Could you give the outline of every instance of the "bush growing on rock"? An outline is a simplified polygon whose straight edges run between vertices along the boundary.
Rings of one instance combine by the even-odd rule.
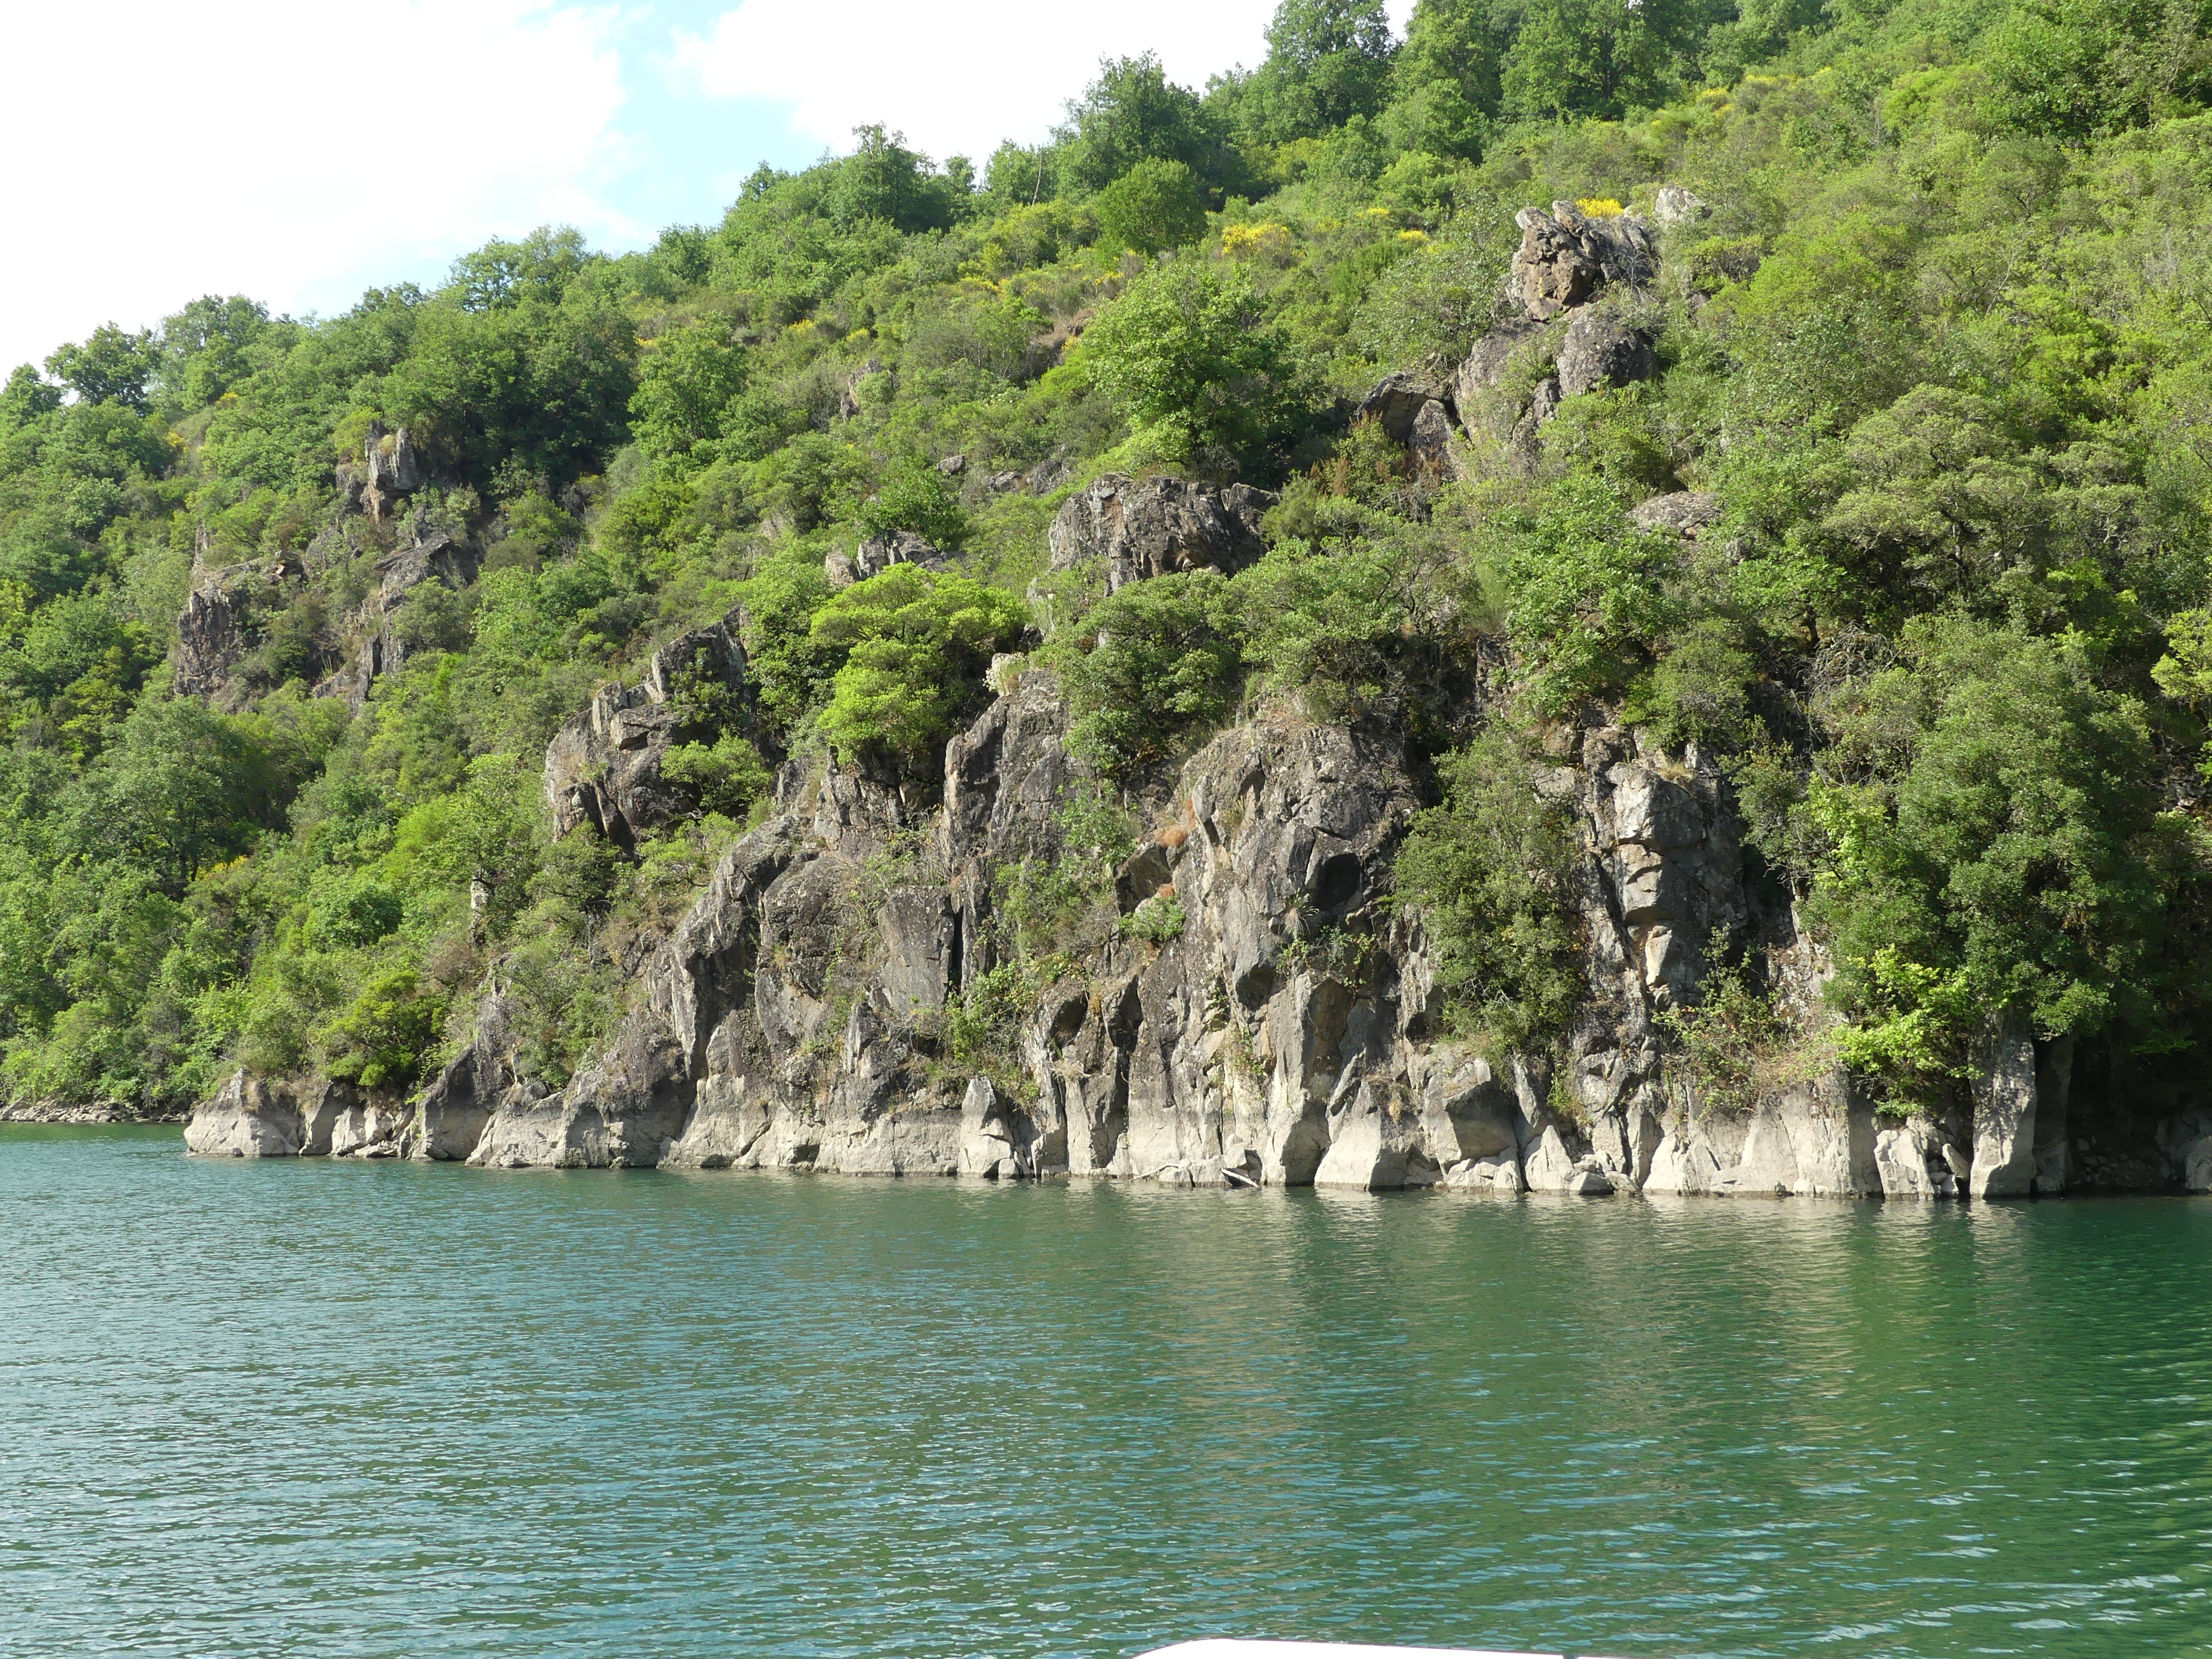
[[[1195,260],[1178,260],[1145,273],[1100,314],[1083,337],[1082,360],[1092,379],[1118,403],[1162,459],[1179,462],[1216,451],[1237,454],[1256,451],[1273,437],[1296,405],[1295,379],[1283,339],[1261,313],[1257,295],[1240,268],[1217,269]]]
[[[2120,1027],[2155,1048],[2198,1018],[2206,988],[2199,968],[2165,956],[2168,931],[2201,904],[2212,848],[2188,817],[2159,811],[2151,736],[2141,703],[2100,686],[2074,644],[1964,621],[1928,621],[1907,632],[1907,661],[1874,675],[1835,709],[1838,759],[1858,762],[1816,790],[1807,807],[1828,844],[1814,906],[1837,941],[1841,1005],[1858,1023],[1842,1038],[1844,1054],[1910,1102],[1966,1073],[1972,1045],[1992,1030],[2025,1027],[2046,1036],[2091,1037]]]
[[[414,970],[402,968],[383,975],[365,986],[322,1035],[327,1054],[324,1069],[336,1080],[356,1083],[366,1090],[390,1092],[402,1091],[418,1079],[437,1035],[441,1010],[441,1000],[425,993]]]
[[[1102,602],[1082,623],[1087,650],[1078,647],[1058,659],[1072,716],[1070,744],[1109,776],[1120,777],[1169,756],[1185,736],[1224,718],[1235,702],[1243,657],[1243,623],[1226,581],[1213,570],[1164,575],[1127,586]]]
[[[819,720],[825,737],[843,753],[878,752],[911,764],[925,760],[982,701],[982,678],[993,653],[1012,647],[1027,620],[1013,598],[963,576],[932,576],[905,563],[834,596],[813,617],[809,629],[814,644],[841,659],[830,680],[830,700]]]
[[[694,792],[702,809],[742,823],[773,790],[774,776],[752,742],[738,732],[725,732],[711,744],[696,742],[672,747],[662,762],[661,776]]]
[[[1582,699],[1621,692],[1649,664],[1656,647],[1680,615],[1668,584],[1676,564],[1676,551],[1663,540],[1629,526],[1611,489],[1595,478],[1574,477],[1495,514],[1480,553],[1486,584],[1495,587],[1508,631],[1528,662],[1527,689],[1540,709],[1563,714]]]
[[[1438,762],[1437,779],[1443,801],[1419,814],[1397,856],[1395,875],[1401,901],[1413,908],[1439,959],[1441,983],[1455,1028],[1501,1057],[1512,1051],[1541,1051],[1559,1036],[1583,995],[1577,909],[1571,885],[1577,848],[1566,804],[1537,793],[1528,755],[1510,734],[1493,732]]]

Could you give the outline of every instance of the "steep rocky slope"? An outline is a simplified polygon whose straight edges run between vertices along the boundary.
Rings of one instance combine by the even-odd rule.
[[[1706,994],[1712,939],[1752,940],[1771,966],[1782,1000],[1814,1028],[1826,964],[1785,891],[1753,868],[1728,781],[1695,747],[1668,753],[1642,731],[1589,721],[1552,728],[1537,788],[1571,808],[1585,1002],[1556,1057],[1486,1057],[1446,1034],[1437,961],[1415,921],[1391,905],[1391,860],[1424,793],[1401,732],[1317,721],[1279,705],[1213,737],[1139,806],[1145,830],[1079,950],[1014,963],[1009,876],[1072,862],[1066,804],[1086,781],[1053,677],[1008,661],[994,704],[948,747],[934,791],[822,759],[784,768],[771,816],[720,860],[703,896],[649,959],[619,1035],[558,1092],[519,1080],[501,993],[486,994],[468,1048],[412,1103],[239,1075],[194,1117],[186,1142],[198,1153],[416,1157],[496,1167],[764,1167],[864,1174],[1115,1176],[1194,1185],[1325,1184],[1567,1193],[1998,1196],[2088,1186],[2212,1188],[2212,1120],[2129,1103],[2123,1084],[2076,1079],[2069,1045],[1996,1041],[1965,1112],[1951,1121],[1882,1118],[1816,1046],[1724,1098],[1692,1085],[1668,1018]],[[1594,222],[1567,204],[1528,214],[1506,295],[1522,310],[1443,380],[1393,375],[1367,410],[1414,454],[1448,465],[1476,424],[1523,450],[1563,399],[1650,376],[1655,362],[1634,304],[1656,260],[1651,228],[1632,217]],[[726,624],[665,648],[638,689],[610,688],[554,740],[545,783],[562,830],[624,842],[659,811],[653,768],[684,719],[672,689],[681,670],[743,700],[747,663]],[[1097,568],[1109,589],[1200,566],[1230,571],[1260,556],[1266,495],[1244,487],[1104,477],[1066,503],[1051,532],[1054,568]],[[1636,509],[1644,526],[1694,538],[1712,519],[1711,498],[1675,493]],[[228,573],[193,595],[209,659],[222,656]],[[989,998],[1004,1013],[984,1041],[956,1028]]]
[[[1047,676],[1027,675],[950,748],[940,805],[918,811],[883,785],[834,766],[793,775],[773,816],[723,860],[707,892],[645,970],[639,1006],[603,1056],[556,1094],[517,1082],[497,994],[486,1000],[474,1042],[415,1103],[374,1103],[337,1085],[301,1092],[241,1075],[195,1117],[187,1141],[196,1152],[460,1158],[482,1166],[774,1167],[858,1174],[1099,1175],[1200,1184],[1463,1185],[1505,1191],[1945,1195],[2063,1191],[2070,1181],[2207,1183],[2209,1125],[2118,1125],[2106,1113],[2078,1146],[2068,1137],[2065,1059],[2020,1043],[1995,1057],[1971,1123],[1880,1120],[1832,1067],[1734,1111],[1702,1105],[1669,1076],[1657,1016],[1698,994],[1703,942],[1717,927],[1763,931],[1810,996],[1822,969],[1782,902],[1748,882],[1726,787],[1707,762],[1656,752],[1619,728],[1590,729],[1542,781],[1576,808],[1590,996],[1557,1078],[1521,1060],[1499,1069],[1440,1032],[1434,963],[1416,927],[1387,907],[1389,856],[1419,795],[1390,735],[1274,716],[1223,732],[1183,766],[1163,823],[1119,873],[1118,906],[1127,912],[1171,888],[1186,919],[1174,939],[1121,938],[1042,989],[1018,1020],[1012,1078],[966,1073],[945,1058],[948,1001],[997,968],[999,871],[1061,852],[1060,805],[1072,778],[1062,705]]]

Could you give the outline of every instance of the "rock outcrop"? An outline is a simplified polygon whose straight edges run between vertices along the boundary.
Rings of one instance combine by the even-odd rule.
[[[734,614],[709,627],[689,633],[655,651],[637,685],[610,684],[596,693],[587,711],[564,723],[549,744],[544,768],[544,790],[559,836],[585,825],[627,850],[634,850],[640,835],[693,808],[691,794],[664,779],[661,768],[669,749],[688,733],[734,716],[743,720],[752,691]]]
[[[2034,1189],[2037,1165],[2035,1133],[2039,1085],[2033,1042],[2022,1032],[2008,1032],[1994,1038],[1972,1088],[1973,1134],[1968,1189],[1974,1198],[2027,1195]]]
[[[173,655],[175,689],[179,695],[202,697],[225,709],[238,708],[247,692],[238,672],[262,635],[260,616],[281,607],[304,574],[297,557],[283,554],[273,559],[217,568],[196,563],[185,603],[177,620],[177,641]]]
[[[868,382],[879,377],[890,377],[893,373],[878,359],[870,356],[848,378],[840,397],[838,407],[839,419],[854,420],[863,411],[869,394],[866,386]]]
[[[1651,216],[1653,222],[1663,229],[1697,222],[1710,215],[1711,210],[1707,204],[1683,186],[1669,184],[1662,187],[1656,192]]]
[[[2148,1182],[2212,1188],[2212,1114],[2165,1121],[2148,1153],[2065,1138],[2071,1048],[2014,1037],[1994,1045],[1966,1121],[1882,1118],[1836,1066],[1788,1073],[1740,1107],[1699,1097],[1676,1068],[1666,1017],[1700,996],[1714,937],[1759,940],[1785,1002],[1814,1010],[1826,965],[1780,899],[1747,877],[1731,798],[1715,764],[1613,728],[1584,730],[1537,778],[1578,824],[1586,1006],[1557,1053],[1495,1064],[1445,1031],[1432,957],[1415,924],[1387,904],[1394,852],[1420,799],[1406,756],[1389,732],[1311,722],[1279,710],[1218,735],[1184,765],[1151,830],[1079,924],[1090,930],[1051,972],[1010,957],[1006,896],[1067,856],[1062,806],[1084,777],[1065,745],[1066,713],[1049,675],[1027,672],[947,751],[941,789],[928,796],[832,765],[786,767],[774,816],[722,859],[701,899],[641,969],[634,1009],[611,1042],[560,1091],[522,1079],[501,998],[488,997],[466,1047],[412,1103],[235,1078],[195,1116],[187,1146],[202,1155],[413,1157],[503,1167],[742,1167],[1002,1178],[1093,1175],[1200,1187],[1297,1183],[1589,1198],[1625,1194],[1992,1199],[2062,1189],[2072,1159],[2094,1172],[2140,1155]],[[665,696],[674,667],[666,657],[647,680]]]
[[[1692,993],[1710,930],[1750,918],[1733,822],[1710,763],[1672,761],[1620,732],[1595,732],[1546,778],[1584,825],[1592,1001],[1557,1079],[1518,1061],[1504,1073],[1443,1034],[1433,963],[1415,928],[1385,903],[1394,848],[1419,802],[1406,757],[1389,735],[1274,715],[1221,734],[1182,768],[1166,818],[1122,866],[1103,923],[1062,978],[1036,983],[1006,960],[1001,905],[1010,868],[1048,868],[1063,855],[1060,805],[1080,774],[1064,747],[1065,714],[1049,676],[1028,672],[948,750],[940,801],[925,811],[860,774],[787,769],[779,813],[725,857],[702,899],[645,969],[638,1006],[605,1052],[556,1094],[516,1081],[496,1006],[389,1141],[395,1155],[463,1158],[482,1165],[766,1167],[1018,1177],[1067,1173],[1214,1185],[1312,1182],[1370,1188],[1431,1185],[1591,1196],[1626,1190],[1728,1193],[1876,1191],[1872,1116],[1825,1081],[1763,1106],[1747,1121],[1687,1113],[1667,1087],[1656,1016]],[[254,1139],[229,1095],[206,1108],[205,1148],[307,1149],[291,1116]],[[995,1006],[996,1047],[953,1065],[947,1024]],[[1154,932],[1112,923],[1172,893],[1182,925]]]
[[[1266,512],[1276,503],[1276,495],[1241,483],[1224,486],[1164,476],[1137,479],[1109,473],[1065,502],[1048,530],[1052,569],[1066,570],[1096,561],[1102,562],[1109,593],[1137,580],[1206,567],[1232,574],[1257,561],[1267,551],[1260,525]]]
[[[403,496],[419,489],[427,480],[407,427],[388,432],[380,424],[372,424],[366,436],[361,461],[341,463],[335,471],[335,481],[344,503],[363,511],[378,525],[387,520]]]
[[[1417,372],[1396,372],[1384,377],[1358,405],[1355,417],[1375,421],[1395,442],[1410,446],[1419,422],[1433,404],[1441,414],[1451,416],[1454,391],[1447,383]]]
[[[1560,397],[1572,398],[1605,388],[1620,387],[1655,377],[1658,362],[1649,335],[1607,311],[1582,311],[1569,323],[1555,362]]]
[[[823,570],[832,588],[842,588],[881,574],[896,564],[910,563],[936,573],[951,568],[951,556],[938,549],[918,533],[909,531],[898,531],[862,541],[852,556],[834,550],[825,555]]]
[[[307,1143],[297,1104],[289,1095],[241,1070],[233,1074],[212,1098],[198,1106],[183,1132],[186,1151],[197,1156],[246,1158],[301,1156]]]
[[[1720,495],[1714,492],[1676,491],[1648,498],[1631,509],[1628,517],[1638,528],[1648,531],[1668,532],[1692,541],[1719,520],[1723,511]]]
[[[1649,285],[1658,273],[1658,252],[1650,225],[1635,214],[1589,216],[1571,203],[1559,202],[1550,215],[1531,208],[1516,216],[1523,237],[1506,280],[1504,300],[1510,314],[1476,343],[1450,380],[1455,416],[1469,432],[1485,432],[1528,465],[1535,458],[1540,431],[1566,398],[1652,379],[1659,368],[1651,331],[1631,317],[1634,292]],[[1627,305],[1612,304],[1610,297],[1626,293]]]
[[[1607,284],[1641,286],[1651,281],[1657,272],[1658,252],[1647,222],[1633,213],[1596,217],[1584,214],[1574,203],[1555,202],[1550,215],[1535,209],[1522,209],[1515,218],[1523,235],[1505,282],[1505,298],[1538,321],[1588,302]]]
[[[1453,386],[1423,374],[1401,372],[1391,374],[1380,381],[1353,412],[1355,419],[1374,422],[1392,441],[1406,447],[1419,466],[1431,477],[1443,477],[1454,471],[1455,453],[1455,426],[1457,420]]]
[[[1972,1086],[1949,1110],[1885,1116],[1818,1044],[1827,960],[1800,928],[1794,900],[1747,860],[1732,788],[1713,758],[1591,717],[1553,730],[1531,781],[1576,826],[1571,891],[1585,996],[1570,1030],[1544,1054],[1485,1054],[1451,1034],[1433,952],[1415,919],[1390,902],[1393,859],[1422,801],[1423,763],[1388,726],[1321,722],[1279,703],[1218,734],[1144,797],[1138,843],[1086,890],[1064,879],[1092,850],[1071,844],[1070,798],[1098,786],[1067,748],[1068,715],[1052,677],[1012,653],[993,662],[991,707],[946,746],[940,780],[885,777],[819,756],[781,767],[772,815],[728,851],[673,933],[641,947],[629,1011],[614,1035],[558,1090],[526,1076],[510,1006],[492,987],[460,1050],[412,1102],[236,1075],[194,1115],[186,1146],[198,1155],[410,1157],[500,1167],[746,1167],[1005,1180],[1077,1175],[1218,1188],[1300,1184],[1594,1199],[1630,1194],[2006,1199],[2103,1183],[2212,1189],[2212,1112],[2170,1111],[2102,1139],[2085,1131],[2071,1044],[1994,1033]],[[1539,430],[1565,399],[1651,378],[1658,361],[1634,293],[1656,274],[1652,228],[1635,215],[1591,216],[1565,203],[1525,213],[1507,294],[1513,310],[1451,375],[1391,374],[1358,410],[1428,468],[1457,465],[1456,420],[1533,458]],[[662,772],[672,744],[749,725],[751,690],[735,615],[655,652],[638,685],[608,685],[548,746],[544,782],[560,834],[593,832],[625,848],[694,805]],[[1112,475],[1068,499],[1049,527],[1054,570],[1097,569],[1108,591],[1182,571],[1244,569],[1266,554],[1261,521],[1276,497],[1243,485]],[[1810,1041],[1739,1088],[1698,1079],[1681,1037],[1712,986],[1711,951],[1749,948]],[[179,684],[216,684],[247,648],[255,574],[197,578],[179,648]],[[380,560],[364,675],[395,665],[390,617],[411,591],[473,579],[468,553],[436,537]],[[902,532],[825,562],[834,585],[948,560],[921,537]],[[372,438],[355,488],[370,511],[422,481],[404,433]],[[1674,491],[1632,510],[1639,529],[1694,540],[1719,520],[1717,496]],[[1704,206],[1679,191],[1658,201],[1661,223],[1689,225]],[[1026,477],[1040,493],[1066,478],[1057,456]],[[846,391],[848,413],[862,405],[868,364]],[[979,481],[988,492],[1023,486],[1011,471]],[[1016,948],[1037,933],[1063,949]]]
[[[352,617],[349,625],[349,666],[317,688],[317,695],[345,695],[356,709],[366,702],[378,678],[396,673],[407,659],[408,647],[404,633],[396,625],[398,614],[410,598],[428,583],[457,592],[476,580],[480,563],[475,550],[442,532],[434,532],[422,539],[380,556],[372,565],[377,583]]]

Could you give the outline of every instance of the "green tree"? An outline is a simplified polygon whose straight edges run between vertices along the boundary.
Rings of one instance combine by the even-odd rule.
[[[1168,456],[1184,458],[1209,448],[1250,451],[1271,439],[1295,405],[1289,349],[1280,331],[1265,319],[1249,278],[1241,269],[1182,259],[1140,275],[1094,322],[1082,341],[1082,358],[1095,380]]]
[[[1095,202],[1103,241],[1109,249],[1126,248],[1146,256],[1197,242],[1206,231],[1206,218],[1195,176],[1182,161],[1146,161],[1137,164],[1099,193]]]
[[[270,327],[267,307],[246,297],[206,295],[196,300],[164,321],[160,334],[161,360],[158,381],[165,401],[188,410],[210,405],[254,368],[251,349]]]
[[[866,537],[883,537],[902,530],[915,532],[940,549],[957,549],[966,539],[969,524],[957,489],[948,476],[922,460],[909,458],[892,465],[873,495],[860,505],[854,517]]]
[[[835,164],[835,176],[824,198],[824,207],[834,222],[848,227],[870,219],[887,222],[906,234],[948,228],[970,210],[972,191],[966,180],[932,172],[927,157],[905,148],[902,134],[889,133],[879,125],[854,128],[854,152]]]
[[[1391,68],[1390,101],[1382,120],[1385,129],[1400,149],[1473,160],[1480,155],[1500,104],[1501,54],[1506,37],[1488,0],[1419,0],[1410,18],[1406,41]]]
[[[160,368],[160,350],[155,337],[150,331],[127,333],[111,323],[96,329],[85,343],[63,345],[45,361],[47,372],[70,387],[87,404],[118,403],[142,413],[149,407],[149,386]]]
[[[1990,107],[1998,118],[2024,131],[2080,140],[2203,109],[2212,96],[2212,8],[2203,0],[2021,0],[1993,33],[1983,51],[1991,84]]]
[[[384,380],[379,395],[387,420],[414,429],[417,445],[481,490],[490,489],[501,469],[542,477],[557,488],[600,467],[606,454],[629,436],[628,409],[635,389],[636,340],[631,324],[614,303],[581,276],[591,262],[574,232],[541,230],[520,242],[494,242],[460,259],[448,284],[415,315],[407,353]]]
[[[819,553],[805,542],[794,540],[772,551],[739,589],[745,620],[744,640],[751,676],[758,687],[761,709],[775,729],[787,732],[799,726],[818,701],[840,660],[835,649],[812,635],[812,617],[832,597]]]
[[[3,391],[0,391],[0,428],[13,432],[61,408],[62,389],[43,380],[33,365],[21,364],[12,371]]]
[[[708,324],[675,331],[654,339],[641,358],[632,408],[638,442],[649,455],[687,457],[696,447],[720,438],[729,408],[746,388],[750,362],[744,348],[730,341],[726,326]]]
[[[1376,115],[1384,103],[1395,43],[1382,0],[1281,0],[1267,32],[1269,55],[1238,90],[1237,100],[1239,129],[1252,140],[1271,143],[1322,136],[1355,117]]]
[[[772,794],[775,776],[750,740],[736,732],[724,732],[710,744],[696,742],[672,746],[663,760],[661,776],[695,793],[702,810],[743,821],[757,802]]]
[[[1100,74],[1080,101],[1071,105],[1057,164],[1063,182],[1086,194],[1101,191],[1141,161],[1175,161],[1185,164],[1212,194],[1237,183],[1237,165],[1216,119],[1194,93],[1167,81],[1158,56],[1149,52],[1134,58],[1102,59]]]
[[[1570,477],[1530,502],[1498,513],[1486,524],[1480,552],[1486,582],[1502,605],[1507,631],[1524,666],[1528,690],[1539,709],[1563,714],[1582,699],[1621,690],[1649,664],[1655,644],[1665,637],[1678,615],[1667,587],[1676,553],[1665,541],[1628,526],[1613,492],[1598,479]]]
[[[275,827],[297,783],[287,760],[252,723],[219,714],[193,700],[139,703],[124,723],[119,739],[85,777],[69,812],[73,840],[87,854],[127,858],[150,872],[162,892],[178,898],[200,871],[247,850],[264,830]]]
[[[421,986],[417,975],[410,969],[389,970],[369,981],[322,1034],[328,1075],[338,1080],[356,1083],[365,1089],[386,1092],[403,1091],[419,1079],[439,1032],[443,1012],[441,1001]]]
[[[1675,90],[1700,33],[1694,0],[1531,0],[1520,14],[1518,27],[1504,60],[1500,95],[1506,112],[1524,118],[1551,118],[1584,115],[1615,120],[1632,108],[1656,106]]]
[[[1055,656],[1071,715],[1070,744],[1109,777],[1126,778],[1142,767],[1166,758],[1189,733],[1220,721],[1234,708],[1240,680],[1243,631],[1227,585],[1218,571],[1177,573],[1127,585],[1100,604],[1083,623],[1081,646]]]
[[[2155,752],[2142,704],[2098,684],[2079,640],[2039,638],[1960,618],[1925,617],[1906,629],[1905,661],[1873,677],[1835,710],[1836,761],[1862,763],[1814,792],[1809,808],[1830,848],[1816,884],[1815,917],[1833,939],[1839,1004],[1854,1022],[1843,1050],[1905,1103],[1938,1100],[1970,1064],[1973,1045],[1997,1029],[2027,1029],[2045,1037],[2117,1033],[2127,1046],[2160,1048],[2189,1020],[2201,995],[2201,969],[2166,950],[2185,914],[2201,908],[2208,862],[2203,836],[2184,817],[2160,813]]]
[[[1441,761],[1437,770],[1443,802],[1418,814],[1396,859],[1395,875],[1400,898],[1415,908],[1439,963],[1439,979],[1453,1027],[1491,1049],[1493,1059],[1543,1048],[1560,1036],[1583,997],[1578,917],[1571,884],[1578,848],[1567,802],[1537,793],[1530,760],[1510,734],[1494,731]]]

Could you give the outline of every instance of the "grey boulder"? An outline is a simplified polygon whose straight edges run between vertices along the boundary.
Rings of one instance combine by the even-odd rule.
[[[1266,552],[1261,520],[1279,497],[1243,484],[1219,485],[1164,476],[1137,479],[1109,473],[1064,503],[1049,528],[1052,569],[1068,570],[1097,560],[1103,562],[1109,593],[1138,580],[1204,568],[1233,574],[1257,562]]]
[[[1605,388],[1620,387],[1655,377],[1658,362],[1648,335],[1607,312],[1585,312],[1577,314],[1569,325],[1555,362],[1561,397],[1578,396]]]
[[[1505,283],[1505,299],[1539,321],[1590,301],[1608,284],[1640,286],[1652,279],[1657,270],[1657,251],[1646,222],[1635,215],[1594,217],[1583,214],[1572,202],[1554,202],[1550,215],[1535,209],[1522,209],[1515,218],[1523,234]]]

